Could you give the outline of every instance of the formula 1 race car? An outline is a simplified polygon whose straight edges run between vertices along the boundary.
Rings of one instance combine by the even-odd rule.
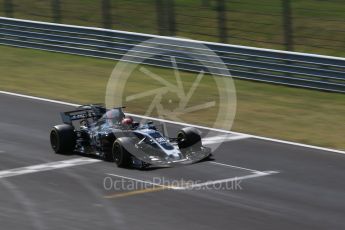
[[[150,166],[167,167],[182,164],[194,163],[207,158],[212,154],[210,148],[202,146],[200,131],[192,127],[186,127],[181,129],[177,134],[176,138],[170,138],[160,132],[151,120],[144,123],[135,122],[131,117],[125,115],[122,107],[115,108],[108,110],[103,106],[99,104],[79,106],[76,110],[60,113],[62,120],[64,124],[54,126],[50,134],[50,142],[53,149],[56,153],[63,154],[76,152],[87,155],[91,154],[96,155],[107,161],[113,161],[120,167],[126,167],[145,168]]]

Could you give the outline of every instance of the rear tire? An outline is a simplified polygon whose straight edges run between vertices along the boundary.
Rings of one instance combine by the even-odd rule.
[[[57,125],[52,128],[50,135],[50,140],[51,146],[56,154],[68,154],[73,152],[75,148],[76,142],[76,135],[74,131],[74,127],[72,125],[64,124],[60,124],[62,125]]]
[[[200,148],[201,146],[201,138],[200,131],[192,127],[187,127],[180,130],[177,135],[177,139],[178,145],[180,149],[191,148]]]
[[[112,151],[113,160],[117,165],[119,167],[130,167],[132,164],[131,154],[128,152],[124,146],[127,146],[131,144],[129,139],[127,138],[119,138],[114,141]]]

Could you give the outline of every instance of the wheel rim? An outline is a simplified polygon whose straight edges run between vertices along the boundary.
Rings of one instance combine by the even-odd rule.
[[[180,143],[184,141],[185,141],[185,135],[182,133],[178,133],[177,137],[177,141]]]
[[[113,154],[113,158],[114,162],[118,164],[120,160],[120,153],[121,149],[119,148],[121,148],[119,144],[117,143],[114,144]]]
[[[54,150],[57,150],[58,144],[58,138],[56,132],[52,131],[50,137],[50,139],[51,145]]]

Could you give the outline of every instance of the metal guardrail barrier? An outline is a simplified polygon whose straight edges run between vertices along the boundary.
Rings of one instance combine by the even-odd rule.
[[[167,37],[96,28],[66,25],[0,17],[0,44],[13,46],[30,48],[81,55],[118,60],[124,57],[132,48],[137,47],[130,52],[131,61],[140,62],[151,65],[172,68],[171,56],[176,60],[176,66],[180,69],[190,71],[200,71],[224,74],[224,70],[229,71],[233,77],[271,83],[321,90],[345,93],[345,58],[272,50],[214,43]],[[205,47],[213,51],[211,53],[200,47]],[[219,56],[219,63],[213,57]]]

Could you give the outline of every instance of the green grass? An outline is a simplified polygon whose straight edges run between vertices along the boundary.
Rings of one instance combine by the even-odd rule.
[[[241,80],[235,80],[237,96],[237,111],[232,131],[237,131],[269,137],[340,149],[345,149],[345,95],[274,85]],[[0,90],[16,92],[77,103],[83,103],[104,102],[106,86],[116,62],[114,61],[98,59],[34,50],[0,46]],[[136,68],[131,75],[127,83],[125,95],[130,95],[161,87],[161,85],[146,76]],[[204,101],[217,100],[219,94],[213,77],[205,76],[200,83],[199,87],[190,101],[190,105],[197,105]],[[216,107],[186,114],[184,116],[184,121],[202,125],[213,125],[218,103]],[[152,101],[153,97],[147,97],[127,102],[129,112],[143,114],[147,110],[148,104]],[[175,83],[173,70],[144,66],[171,83]],[[168,111],[177,106],[178,99],[174,93],[168,92],[162,99],[164,105]],[[181,72],[181,77],[183,81],[183,85],[186,90],[190,88],[196,77],[196,73]]]
[[[294,51],[307,52],[338,56],[345,56],[345,5],[342,1],[298,0],[291,0]],[[279,49],[285,49],[284,41],[282,0],[267,0],[263,1],[249,0],[226,0],[226,7],[228,11],[226,15],[227,21],[227,32],[229,36],[228,42],[234,44]],[[177,36],[210,41],[220,42],[217,17],[218,17],[216,1],[194,0],[175,0],[175,13],[177,32]],[[158,24],[159,19],[156,12],[157,8],[155,0],[111,0],[112,29],[157,34],[159,33]],[[101,1],[87,0],[62,1],[62,23],[90,26],[103,27]],[[14,17],[35,20],[52,21],[51,1],[41,0],[12,0],[14,4]],[[5,15],[3,4],[0,4],[0,15]],[[210,2],[203,6],[202,2]]]

